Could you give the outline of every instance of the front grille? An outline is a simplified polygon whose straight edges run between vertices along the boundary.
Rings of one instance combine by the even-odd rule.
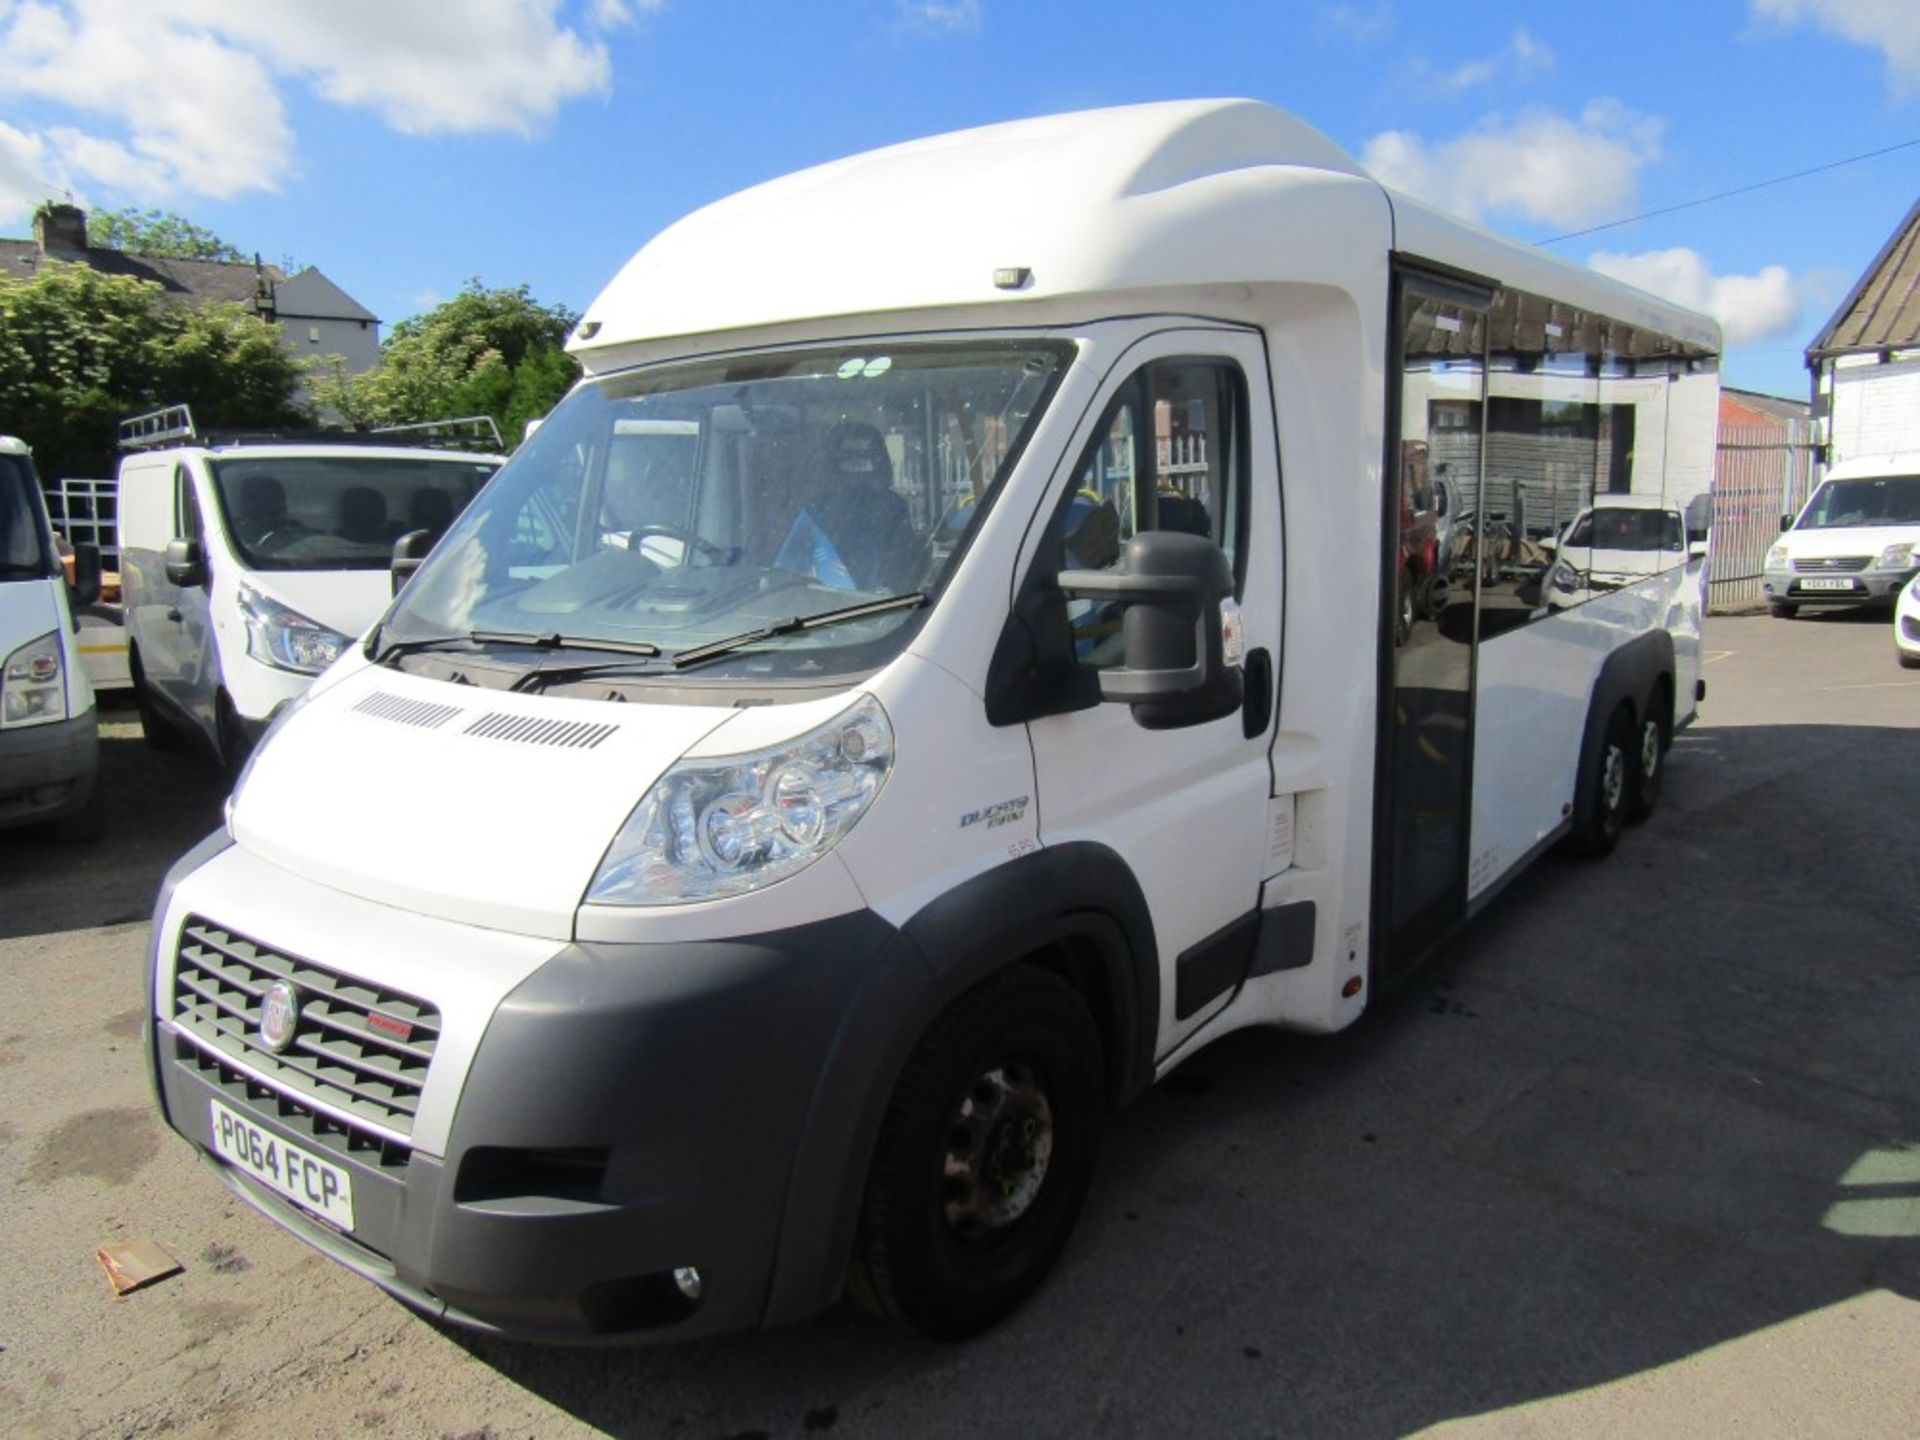
[[[1865,571],[1871,563],[1871,556],[1849,556],[1800,559],[1793,560],[1793,567],[1796,572],[1813,574],[1828,573],[1854,573]]]
[[[177,954],[173,994],[175,1025],[200,1047],[239,1062],[258,1073],[277,1092],[317,1102],[393,1134],[409,1137],[438,1039],[441,1018],[436,1008],[416,998],[378,988],[275,949],[191,915],[184,925]],[[299,1016],[290,1044],[277,1054],[258,1033],[263,992],[279,979],[291,983],[299,996]]]
[[[410,1147],[317,1111],[309,1105],[265,1085],[204,1050],[183,1036],[176,1038],[175,1061],[190,1073],[217,1087],[230,1104],[271,1119],[322,1150],[386,1169],[404,1168],[412,1154]]]

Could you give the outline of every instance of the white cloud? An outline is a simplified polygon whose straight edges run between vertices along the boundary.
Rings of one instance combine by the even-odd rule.
[[[1886,60],[1890,81],[1897,92],[1908,93],[1920,89],[1920,7],[1911,0],[1751,0],[1753,14],[1788,26],[1807,23],[1852,42],[1879,49]]]
[[[87,129],[66,125],[32,136],[50,167],[149,202],[187,193],[217,197],[276,187],[294,168],[295,140],[281,95],[286,83],[302,82],[333,103],[370,110],[405,135],[537,131],[566,101],[607,91],[612,69],[606,46],[563,23],[560,0],[325,0],[139,0],[0,0],[0,101],[42,101],[86,119]],[[630,22],[634,8],[657,9],[660,0],[590,0],[585,17],[601,30]]]
[[[1353,3],[1349,0],[1337,0],[1320,6],[1318,12],[1321,30],[1332,32],[1356,44],[1371,45],[1385,38],[1393,29],[1394,19],[1392,11],[1386,0],[1376,0],[1370,4]]]
[[[0,122],[0,215],[27,213],[44,200],[57,197],[63,187],[53,179],[44,139]]]
[[[1709,313],[1721,323],[1728,344],[1748,343],[1787,334],[1798,326],[1805,299],[1806,285],[1782,265],[1769,265],[1750,275],[1715,275],[1701,255],[1690,248],[1681,247],[1635,254],[1601,251],[1589,256],[1588,265],[1597,271],[1684,306]]]
[[[1424,60],[1414,61],[1414,72],[1429,88],[1444,94],[1458,94],[1504,76],[1520,78],[1541,73],[1554,67],[1554,55],[1550,49],[1536,40],[1523,28],[1516,31],[1507,45],[1494,55],[1468,61],[1448,69],[1441,69]]]
[[[1629,110],[1613,100],[1594,100],[1576,120],[1536,109],[1510,119],[1494,115],[1455,139],[1432,143],[1410,131],[1388,131],[1374,137],[1363,148],[1362,164],[1381,181],[1473,220],[1498,211],[1553,225],[1578,226],[1630,212],[1637,195],[1639,170],[1659,155],[1664,121]]]
[[[975,34],[980,30],[983,16],[980,0],[896,0],[901,22],[905,28],[925,34]]]

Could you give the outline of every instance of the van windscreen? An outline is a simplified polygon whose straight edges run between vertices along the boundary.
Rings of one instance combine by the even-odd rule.
[[[773,626],[724,667],[771,673],[845,672],[882,663],[914,625],[911,596],[934,597],[978,524],[1071,353],[1059,342],[997,340],[989,343],[861,344],[826,350],[770,353],[624,372],[579,386],[538,429],[405,589],[384,631],[391,641],[421,641],[480,632],[550,635],[550,644],[652,646],[665,659]],[[812,629],[796,622],[853,608],[859,622]]]
[[[210,461],[228,538],[250,569],[286,571],[388,568],[395,539],[411,531],[428,530],[438,539],[496,469],[497,462],[469,457],[418,458],[371,453],[316,456],[250,453]]]
[[[0,453],[0,581],[47,578],[57,572],[33,467],[21,456]]]

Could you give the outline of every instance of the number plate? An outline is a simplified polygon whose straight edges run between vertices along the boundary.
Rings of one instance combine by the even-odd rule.
[[[225,1159],[297,1205],[348,1231],[354,1226],[350,1172],[259,1126],[213,1099],[210,1103],[213,1147]]]
[[[1801,589],[1811,591],[1852,591],[1856,583],[1849,577],[1818,577],[1816,578],[1805,578],[1800,581]]]

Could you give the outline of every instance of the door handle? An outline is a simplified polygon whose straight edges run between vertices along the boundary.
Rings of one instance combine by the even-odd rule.
[[[1243,665],[1245,684],[1243,708],[1243,733],[1249,740],[1265,733],[1272,719],[1273,677],[1271,657],[1266,648],[1254,648],[1246,655]]]
[[[169,608],[165,617],[171,621],[178,622],[183,621],[183,613],[177,608]]]

